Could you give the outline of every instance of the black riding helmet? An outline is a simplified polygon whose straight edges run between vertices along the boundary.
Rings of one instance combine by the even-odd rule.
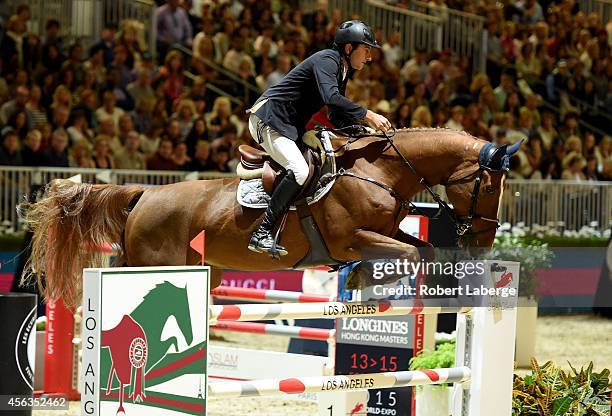
[[[340,50],[343,44],[365,44],[374,48],[381,48],[381,47],[376,40],[372,30],[368,25],[361,21],[357,20],[353,20],[342,23],[336,32],[334,42]]]

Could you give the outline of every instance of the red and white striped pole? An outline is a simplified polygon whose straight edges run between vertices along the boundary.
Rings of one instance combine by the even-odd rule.
[[[265,302],[298,302],[302,303],[323,302],[335,301],[335,296],[330,295],[310,294],[299,292],[276,290],[268,290],[248,288],[224,286],[221,286],[211,290],[211,294],[216,297],[237,300],[255,300]]]
[[[326,341],[335,336],[335,329],[329,329],[313,328],[294,326],[280,325],[250,322],[241,322],[223,321],[209,327],[213,329],[240,332],[275,335],[288,336],[295,338],[313,340]]]

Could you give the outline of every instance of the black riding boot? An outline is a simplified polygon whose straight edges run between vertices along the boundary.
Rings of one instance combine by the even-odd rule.
[[[250,240],[248,247],[251,251],[273,255],[274,237],[272,232],[278,219],[282,217],[303,187],[297,183],[293,172],[289,170],[274,191],[264,215],[263,220],[259,227],[253,234]],[[275,250],[278,255],[283,256],[287,254],[287,250],[280,245],[276,245]]]

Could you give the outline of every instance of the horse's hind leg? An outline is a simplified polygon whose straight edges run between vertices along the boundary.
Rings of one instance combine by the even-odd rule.
[[[189,232],[187,223],[188,219],[186,215],[175,215],[164,210],[159,206],[160,202],[156,200],[150,200],[145,193],[129,216],[126,225],[124,236],[125,259],[128,266],[165,266],[184,265],[188,264]]]

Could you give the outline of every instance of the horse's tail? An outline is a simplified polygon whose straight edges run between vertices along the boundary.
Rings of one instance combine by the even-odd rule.
[[[67,304],[72,305],[80,303],[82,284],[82,269],[86,267],[102,267],[104,258],[100,245],[104,243],[118,243],[123,256],[123,233],[132,202],[142,194],[144,188],[112,185],[76,184],[67,180],[54,180],[50,185],[43,199],[25,207],[25,223],[33,233],[32,252],[24,273],[24,279],[36,278],[41,292],[46,298],[61,299]]]

